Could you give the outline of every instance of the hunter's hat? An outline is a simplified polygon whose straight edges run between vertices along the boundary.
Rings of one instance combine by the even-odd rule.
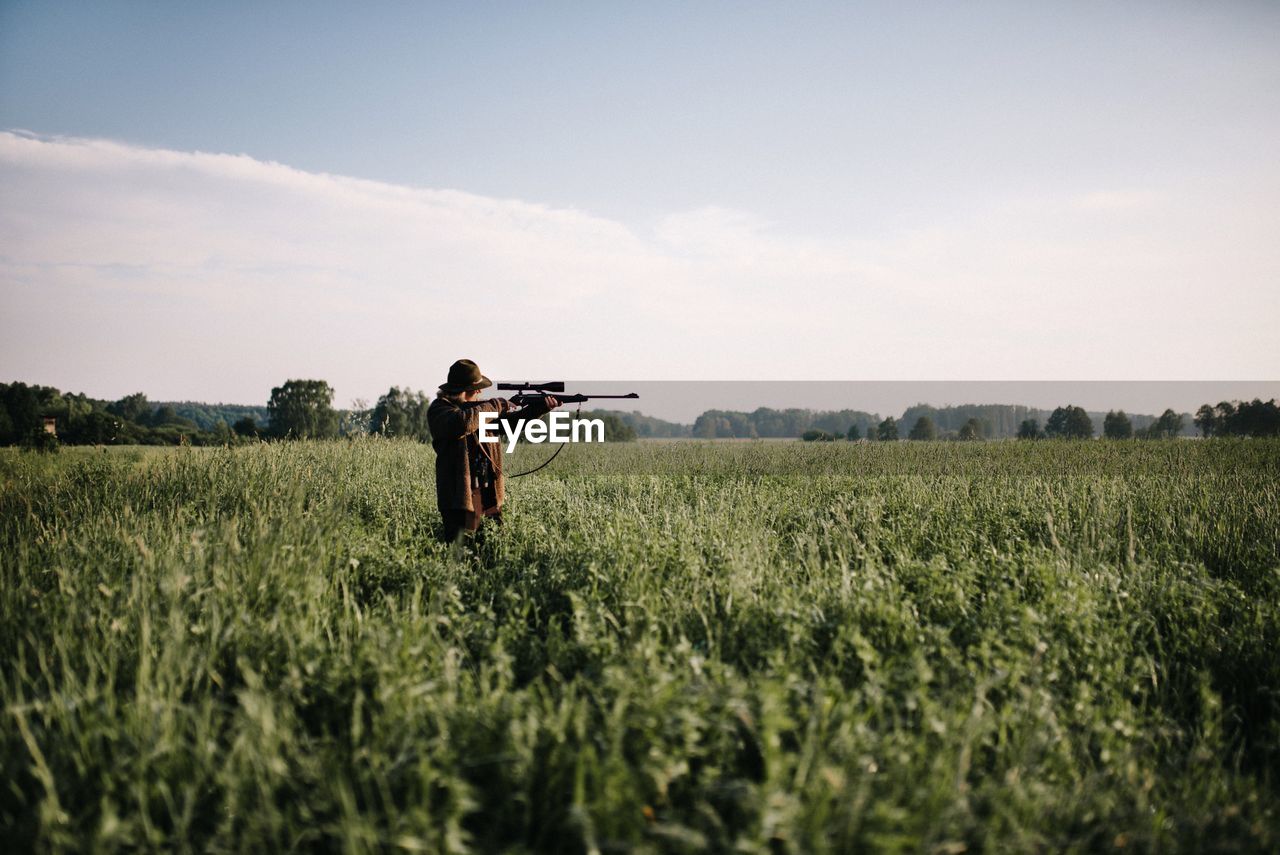
[[[447,393],[457,393],[483,389],[492,385],[490,379],[483,375],[475,362],[468,359],[460,359],[453,363],[449,369],[447,381],[439,387],[440,391]]]

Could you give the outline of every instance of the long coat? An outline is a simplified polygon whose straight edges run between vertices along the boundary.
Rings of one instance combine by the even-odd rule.
[[[471,458],[473,449],[487,455],[490,461],[497,508],[501,508],[505,497],[505,475],[503,469],[503,442],[506,436],[500,432],[503,441],[492,443],[480,443],[476,435],[480,425],[480,413],[495,412],[514,429],[524,419],[539,416],[547,412],[546,407],[535,404],[517,410],[505,399],[500,398],[464,403],[440,394],[429,406],[427,416],[433,447],[436,453],[436,483],[438,504],[441,510],[465,510],[480,514],[484,509],[475,507],[472,485]]]

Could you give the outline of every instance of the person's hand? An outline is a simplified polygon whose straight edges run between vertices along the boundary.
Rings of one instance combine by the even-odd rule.
[[[548,411],[558,407],[562,404],[556,397],[548,395],[542,399]]]

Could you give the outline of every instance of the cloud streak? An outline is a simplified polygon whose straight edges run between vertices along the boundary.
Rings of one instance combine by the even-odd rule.
[[[113,396],[140,388],[155,396],[256,401],[290,375],[329,378],[343,398],[375,395],[393,383],[429,387],[454,357],[475,357],[492,374],[644,379],[1069,378],[1119,376],[1173,379],[1275,375],[1279,353],[1264,316],[1276,316],[1277,252],[1264,237],[1277,223],[1194,197],[1176,207],[1162,190],[1091,190],[1058,199],[976,200],[970,219],[883,237],[818,238],[789,234],[749,213],[710,206],[639,225],[523,201],[311,173],[241,155],[151,149],[98,139],[49,138],[0,132],[0,290],[0,356],[10,376]],[[1200,332],[1223,337],[1211,352],[1195,346]]]

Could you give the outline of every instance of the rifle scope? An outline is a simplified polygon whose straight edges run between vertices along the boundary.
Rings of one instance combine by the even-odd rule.
[[[562,393],[565,389],[565,381],[549,381],[547,382],[497,383],[495,388],[499,391],[514,391],[521,392],[536,391],[542,393]]]

